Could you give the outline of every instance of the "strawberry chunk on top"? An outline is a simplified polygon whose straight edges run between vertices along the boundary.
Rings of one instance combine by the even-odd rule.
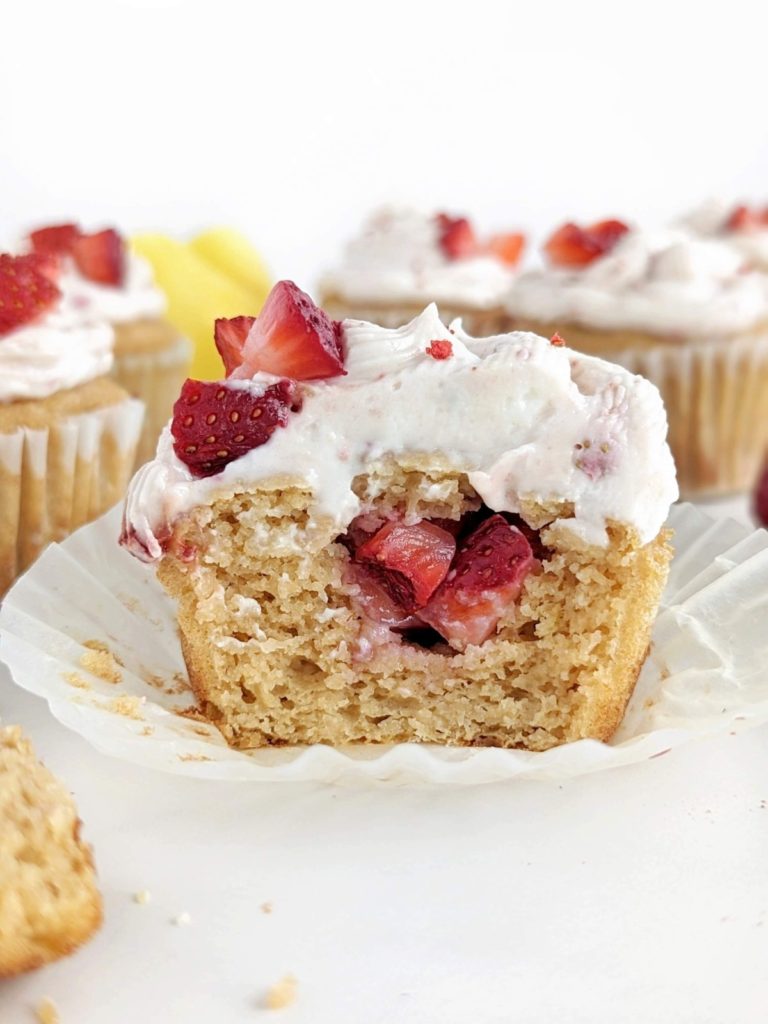
[[[601,221],[585,228],[571,222],[565,224],[553,233],[545,244],[543,249],[554,266],[577,268],[586,266],[612,249],[623,235],[629,231],[629,227],[622,221],[613,219]]]
[[[119,286],[124,282],[126,257],[123,239],[115,229],[106,229],[93,234],[80,234],[72,243],[71,254],[79,271],[90,280],[100,284],[115,286]]]
[[[61,293],[55,282],[51,257],[34,253],[20,256],[0,254],[0,337],[19,327],[34,322],[56,303]]]
[[[464,259],[476,255],[478,249],[478,245],[474,230],[468,219],[464,217],[453,217],[445,213],[438,213],[435,218],[438,229],[438,243],[447,259],[452,260]]]
[[[247,336],[242,349],[242,362],[233,375],[238,378],[248,378],[260,371],[301,381],[319,380],[345,374],[341,338],[341,324],[332,320],[295,283],[285,280],[277,283],[273,288]]]
[[[79,237],[80,231],[76,224],[69,223],[44,227],[30,233],[29,238],[33,251],[37,253],[60,255],[70,253],[75,240]]]
[[[487,519],[461,542],[450,571],[427,605],[419,613],[419,617],[435,629],[456,649],[462,650],[468,645],[481,644],[492,635],[502,617],[519,595],[524,581],[535,562],[529,542],[520,530],[508,523],[501,514],[496,514]]]
[[[724,224],[725,230],[734,232],[755,230],[768,227],[768,208],[760,210],[742,204],[734,208]]]
[[[484,248],[491,255],[495,257],[501,262],[511,267],[516,266],[521,257],[525,242],[525,236],[520,233],[507,233],[493,235],[486,244]]]
[[[300,409],[300,400],[295,383],[284,379],[266,388],[260,396],[245,388],[230,387],[227,383],[187,379],[174,406],[171,428],[176,456],[198,477],[214,475],[234,460],[268,441],[277,428],[286,425],[291,412]]]
[[[219,318],[215,320],[214,331],[214,338],[217,349],[223,361],[226,375],[228,376],[243,363],[243,348],[248,334],[256,319],[254,316],[239,316],[232,318]]]
[[[386,593],[408,615],[423,607],[448,574],[456,548],[455,538],[445,530],[425,520],[409,525],[396,520],[388,523],[355,551],[355,561],[362,564]]]

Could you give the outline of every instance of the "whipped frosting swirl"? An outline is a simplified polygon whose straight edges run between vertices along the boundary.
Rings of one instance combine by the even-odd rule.
[[[439,244],[439,229],[435,216],[411,209],[385,208],[371,215],[359,236],[348,243],[341,266],[325,274],[321,282],[321,292],[354,302],[373,303],[405,302],[418,304],[433,301],[481,309],[493,308],[498,305],[517,271],[492,256],[482,255],[452,260],[446,257]]]
[[[68,258],[63,258],[63,271],[57,283],[74,309],[79,310],[84,321],[105,321],[118,324],[140,319],[162,316],[166,308],[166,298],[156,285],[151,266],[143,258],[126,249],[124,281],[118,286],[102,284],[88,279],[78,272],[73,261]]]
[[[634,527],[645,542],[657,535],[677,494],[674,464],[666,441],[667,421],[660,395],[651,383],[612,364],[562,348],[530,333],[516,333],[475,340],[464,333],[457,322],[448,330],[432,304],[408,325],[395,331],[357,320],[343,321],[346,376],[302,385],[303,407],[264,444],[229,464],[216,476],[196,479],[175,455],[169,428],[162,434],[156,458],[141,469],[130,485],[124,522],[130,550],[143,560],[159,559],[176,516],[224,495],[248,489],[255,481],[287,476],[312,490],[312,518],[329,518],[341,533],[362,508],[351,483],[374,462],[389,455],[440,454],[465,473],[484,502],[493,510],[519,512],[524,500],[573,502],[575,513],[567,526],[590,543],[606,544],[606,524],[610,519]],[[434,340],[450,341],[453,350],[448,359],[436,360],[426,351]],[[259,394],[276,378],[260,373],[251,381],[234,382]]]
[[[684,217],[680,224],[695,235],[711,238],[718,238],[725,241],[739,251],[748,262],[763,270],[768,270],[768,223],[764,226],[751,226],[745,229],[728,229],[728,221],[733,212],[735,204],[712,198]]]
[[[44,398],[108,373],[112,367],[113,357],[114,331],[108,323],[95,321],[84,322],[80,311],[64,293],[55,306],[35,322],[18,328],[0,337],[0,402]]]
[[[612,250],[583,268],[548,268],[520,274],[510,287],[505,306],[511,314],[550,324],[573,322],[586,326],[611,330],[631,329],[684,337],[724,337],[768,322],[768,278],[745,268],[743,255],[720,240],[697,238],[682,230],[649,232],[633,229],[623,236]]]

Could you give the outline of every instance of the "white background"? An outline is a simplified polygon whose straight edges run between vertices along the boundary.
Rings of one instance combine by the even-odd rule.
[[[228,0],[48,0],[4,5],[0,33],[0,143],[3,229],[75,215],[93,224],[116,222],[128,230],[156,228],[180,233],[219,221],[241,226],[262,249],[276,272],[308,286],[372,205],[388,198],[472,213],[483,228],[531,226],[540,233],[565,217],[669,218],[709,195],[768,197],[768,130],[766,73],[768,13],[762,0],[705,3],[651,0],[640,5],[587,0],[432,2],[286,2],[234,4]]]
[[[0,677],[0,709],[29,728],[40,750],[75,790],[100,867],[108,917],[101,935],[78,956],[23,980],[0,985],[1,1024],[25,1024],[38,997],[53,995],[65,1024],[233,1024],[262,1019],[308,1024],[760,1024],[768,1019],[768,736],[765,731],[701,743],[640,766],[556,786],[526,783],[477,789],[341,790],[307,787],[226,786],[152,774],[99,756],[51,720],[43,704],[10,689]],[[711,194],[768,197],[765,4],[429,3],[294,3],[58,2],[4,5],[0,22],[0,145],[2,230],[9,234],[32,221],[66,218],[183,232],[219,221],[245,228],[277,271],[308,285],[372,203],[396,199],[473,213],[483,227],[529,225],[542,232],[560,218],[620,215],[660,221]],[[300,979],[297,1006],[273,1017],[259,1008],[266,987],[289,971]],[[148,907],[133,904],[130,893],[147,887],[154,895]],[[187,929],[169,924],[183,910],[193,917]]]

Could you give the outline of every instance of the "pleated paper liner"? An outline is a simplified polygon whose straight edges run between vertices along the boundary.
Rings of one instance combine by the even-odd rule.
[[[0,434],[0,597],[20,572],[28,567],[48,543],[62,539],[86,523],[104,514],[124,493],[131,476],[143,415],[143,405],[138,401],[128,398],[96,410],[67,416],[42,429],[20,427],[11,433]]]
[[[768,530],[753,531],[731,520],[715,521],[690,505],[673,507],[669,523],[675,531],[676,554],[653,636],[652,647],[623,723],[610,744],[585,739],[541,753],[487,748],[444,748],[412,744],[336,749],[325,746],[237,751],[228,748],[215,727],[188,715],[194,704],[180,650],[173,607],[152,572],[116,546],[121,510],[115,510],[48,551],[12,589],[0,610],[0,652],[18,685],[47,699],[55,716],[104,752],[135,763],[191,776],[229,780],[350,782],[362,780],[396,783],[420,782],[474,784],[515,778],[563,779],[652,758],[693,738],[748,728],[768,720]]]

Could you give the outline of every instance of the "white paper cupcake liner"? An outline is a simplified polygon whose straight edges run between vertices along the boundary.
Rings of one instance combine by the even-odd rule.
[[[768,721],[768,530],[753,531],[731,520],[716,521],[691,506],[683,505],[673,508],[669,523],[675,531],[676,554],[653,635],[652,648],[621,727],[610,744],[585,739],[540,753],[488,748],[444,748],[412,744],[336,749],[325,746],[238,751],[230,749],[213,726],[183,715],[195,705],[180,650],[173,606],[155,579],[154,571],[115,546],[121,514],[117,508],[60,544],[52,546],[10,592],[0,611],[0,654],[18,685],[47,699],[54,715],[105,753],[146,766],[193,776],[231,780],[348,782],[363,780],[403,784],[417,782],[474,784],[521,778],[563,779],[654,758],[696,736],[736,731]],[[101,646],[123,665],[119,666],[106,654],[107,672],[93,663]],[[120,672],[120,681],[105,681],[110,666]]]
[[[650,380],[659,388],[667,410],[669,425],[669,440],[676,462],[681,493],[685,497],[698,497],[743,491],[753,487],[768,448],[768,335],[754,335],[717,341],[690,343],[685,345],[659,344],[647,349],[635,349],[606,353],[605,357]]]

